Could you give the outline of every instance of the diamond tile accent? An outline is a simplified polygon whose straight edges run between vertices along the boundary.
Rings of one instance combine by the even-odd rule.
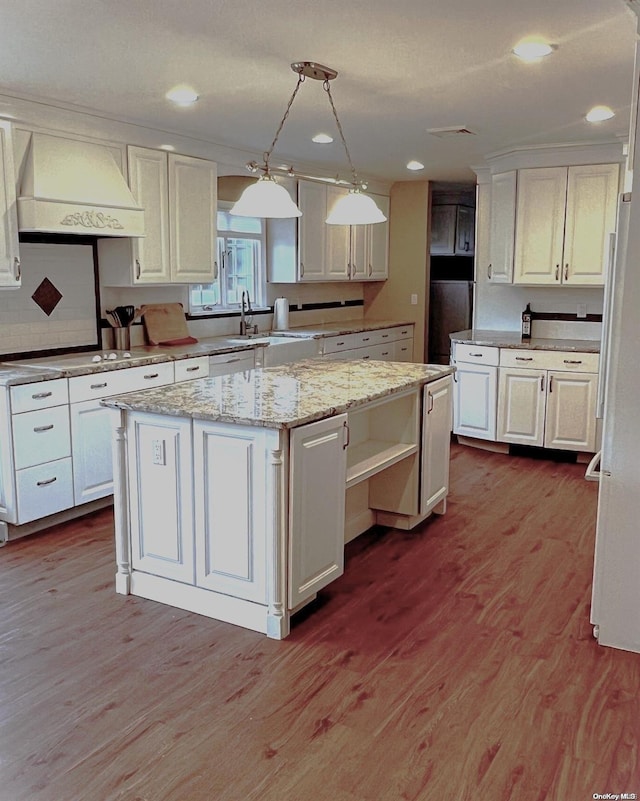
[[[31,297],[47,316],[50,316],[53,311],[63,297],[61,293],[49,279],[45,277],[35,291]]]

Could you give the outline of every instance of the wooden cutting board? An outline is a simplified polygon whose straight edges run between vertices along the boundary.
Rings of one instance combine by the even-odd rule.
[[[183,307],[181,303],[150,304],[142,306],[142,316],[149,344],[185,344],[198,341],[189,335],[188,329]]]

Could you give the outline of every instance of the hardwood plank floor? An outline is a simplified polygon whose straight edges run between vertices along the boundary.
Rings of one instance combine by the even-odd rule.
[[[106,510],[0,548],[0,738],[0,800],[7,801],[424,801],[449,798],[459,801],[586,801],[598,793],[640,793],[640,655],[600,647],[592,637],[589,614],[597,488],[583,479],[584,467],[453,447],[452,488],[447,514],[410,533],[375,529],[347,546],[347,572],[296,620],[291,636],[282,642],[143,599],[115,595],[112,514]]]

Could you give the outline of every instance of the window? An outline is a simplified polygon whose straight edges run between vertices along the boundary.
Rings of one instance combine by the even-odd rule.
[[[230,203],[221,203],[217,213],[217,224],[218,234],[217,243],[218,277],[216,281],[210,284],[192,285],[190,289],[190,312],[201,313],[230,310],[236,310],[240,307],[242,291],[247,291],[253,307],[258,307],[264,304],[265,284],[264,253],[265,225],[262,219],[236,216],[229,213]]]

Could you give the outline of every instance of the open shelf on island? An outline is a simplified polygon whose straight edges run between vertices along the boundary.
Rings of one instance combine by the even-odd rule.
[[[367,479],[390,466],[417,452],[418,448],[417,444],[403,443],[393,443],[376,440],[367,440],[367,441],[348,449],[346,487],[348,488]]]

